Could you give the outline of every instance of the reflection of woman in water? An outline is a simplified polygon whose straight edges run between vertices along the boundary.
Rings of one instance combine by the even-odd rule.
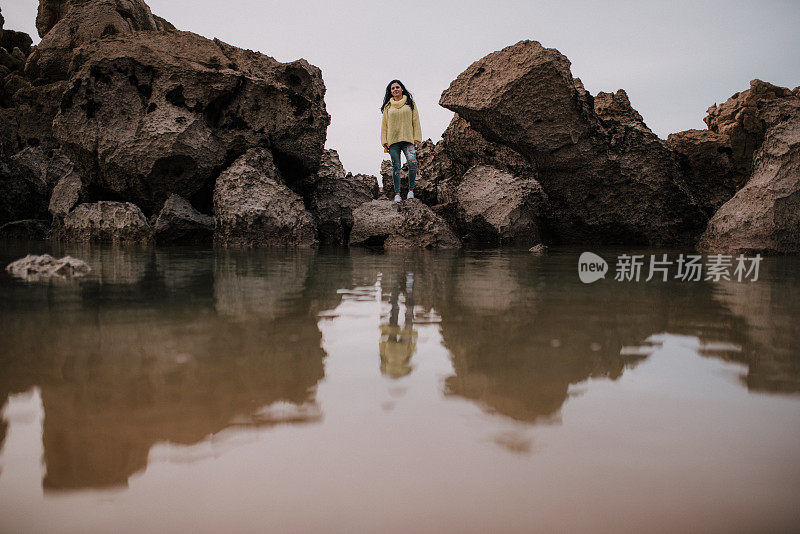
[[[394,379],[408,375],[414,369],[410,362],[415,351],[418,334],[413,328],[414,303],[413,298],[413,273],[408,273],[405,278],[405,288],[406,292],[404,324],[402,328],[398,325],[399,309],[399,296],[402,290],[404,280],[402,276],[399,276],[392,290],[391,299],[391,308],[389,324],[381,325],[381,340],[379,346],[381,361],[381,373]]]

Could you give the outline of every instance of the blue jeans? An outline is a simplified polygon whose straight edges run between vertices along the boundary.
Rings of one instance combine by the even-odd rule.
[[[389,146],[389,152],[392,163],[393,175],[393,182],[395,194],[400,194],[401,182],[401,152],[404,152],[408,166],[409,190],[414,190],[417,167],[416,150],[412,143],[402,141],[393,144]]]

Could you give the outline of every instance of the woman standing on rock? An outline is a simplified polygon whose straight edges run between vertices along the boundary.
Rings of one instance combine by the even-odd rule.
[[[414,188],[417,169],[416,151],[421,141],[421,130],[418,112],[411,95],[400,81],[395,79],[390,82],[387,86],[382,106],[381,145],[389,152],[392,163],[393,175],[393,182],[395,194],[394,201],[401,202],[400,192],[401,152],[405,154],[408,166],[409,189],[407,199],[414,198]]]

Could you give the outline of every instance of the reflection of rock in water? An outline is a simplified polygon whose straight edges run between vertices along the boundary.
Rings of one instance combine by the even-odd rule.
[[[725,358],[747,364],[748,371],[744,381],[749,389],[778,392],[800,392],[800,332],[797,328],[797,319],[800,315],[800,279],[797,274],[800,270],[800,260],[796,258],[771,258],[763,259],[760,268],[759,279],[755,282],[722,281],[713,297],[735,315],[745,319],[747,337],[740,350],[726,353]],[[715,351],[710,355],[719,355]]]
[[[593,285],[583,285],[573,273],[576,256],[487,255],[479,259],[463,258],[454,271],[450,292],[437,306],[442,319],[442,334],[445,345],[451,351],[455,374],[445,380],[446,393],[476,400],[487,410],[528,422],[558,419],[560,409],[567,398],[569,386],[594,377],[618,378],[626,367],[646,357],[650,351],[622,351],[623,347],[640,346],[653,334],[661,332],[684,333],[708,340],[736,343],[741,341],[740,322],[712,300],[710,285],[672,282],[627,284],[605,280]]]
[[[307,250],[278,251],[270,250],[227,250],[217,252],[215,257],[214,282],[216,310],[219,314],[241,318],[255,316],[267,318],[280,316],[287,307],[293,306],[295,301],[302,298],[304,287],[315,252]]]
[[[58,287],[48,287],[11,299],[18,304],[0,313],[5,339],[0,349],[0,393],[3,399],[10,393],[40,386],[45,414],[43,431],[46,490],[124,485],[131,474],[146,467],[148,452],[157,441],[192,444],[233,425],[265,426],[319,421],[322,413],[315,400],[315,386],[324,375],[321,334],[305,301],[294,301],[267,315],[237,315],[235,321],[215,314],[209,286],[205,288],[205,297],[198,300],[195,291],[216,272],[224,273],[224,287],[243,287],[234,279],[237,262],[227,266],[224,259],[196,262],[196,272],[187,272],[193,263],[189,257],[179,260],[157,257],[157,261],[148,263],[142,281],[131,285],[91,284],[69,293]],[[304,279],[284,278],[280,282],[286,295],[302,292]],[[3,286],[3,298],[20,289]]]

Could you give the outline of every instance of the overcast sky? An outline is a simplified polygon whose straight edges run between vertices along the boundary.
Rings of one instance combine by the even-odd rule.
[[[264,53],[284,62],[303,57],[321,69],[327,90],[325,103],[332,118],[325,146],[338,150],[346,170],[377,175],[384,155],[379,143],[380,105],[387,81],[397,77],[405,83],[418,104],[424,138],[439,140],[453,113],[437,105],[442,92],[467,66],[489,53],[524,39],[539,40],[545,47],[556,48],[572,61],[572,72],[592,94],[624,88],[649,127],[660,136],[691,128],[706,128],[702,121],[707,107],[749,87],[749,80],[757,78],[791,88],[800,85],[800,1],[610,1],[432,1],[378,2],[372,1],[148,0],[151,10],[179,28]],[[2,0],[6,28],[29,32],[38,43],[34,22],[38,0]]]

